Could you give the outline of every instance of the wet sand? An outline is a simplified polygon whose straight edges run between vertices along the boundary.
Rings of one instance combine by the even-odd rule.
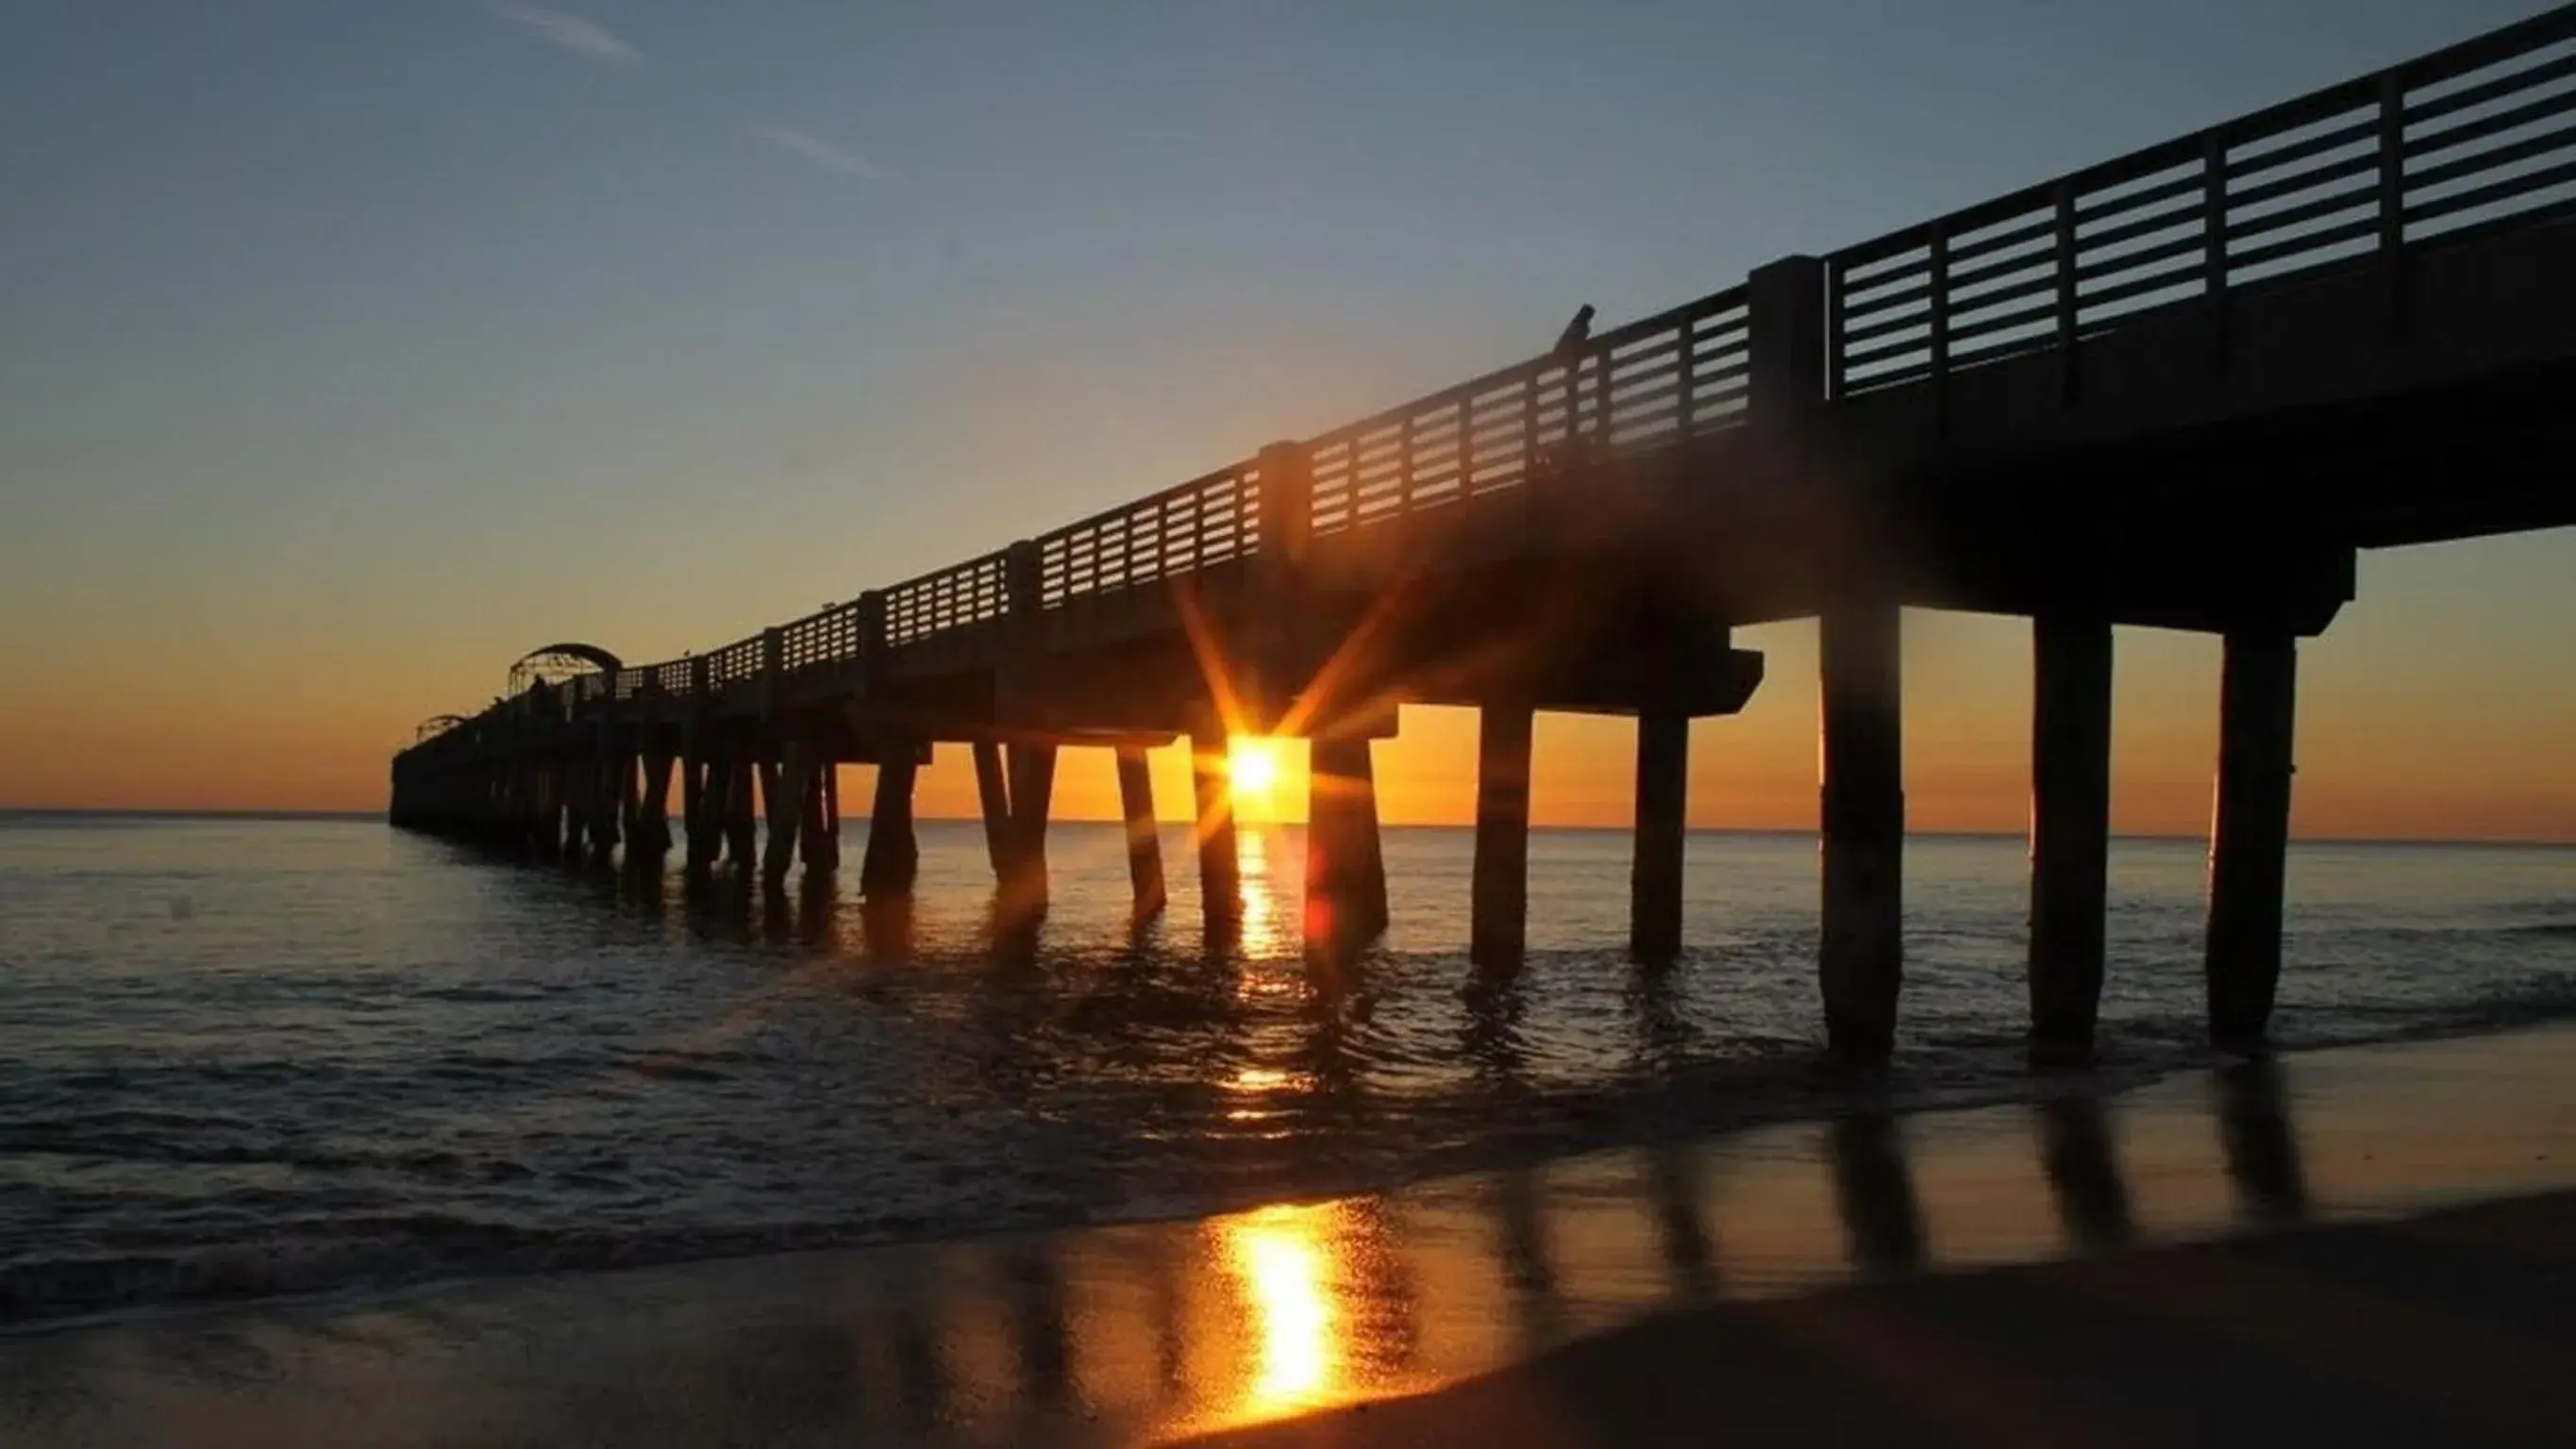
[[[1731,1305],[1654,1318],[1435,1393],[1349,1408],[1191,1441],[1202,1449],[1344,1449],[1460,1442],[1484,1449],[1709,1443],[1979,1445],[2565,1444],[2576,1433],[2576,1194],[2556,1194],[2443,1212],[2401,1223],[2333,1226],[2229,1242],[1827,1291],[1809,1298]]]
[[[2412,1442],[2565,1438],[2570,1368],[2566,1305],[2576,1176],[2576,1027],[2332,1052],[2199,1072],[2101,1097],[2081,1078],[2042,1080],[2040,1101],[1893,1116],[1856,1092],[1840,1117],[1428,1182],[1381,1195],[1181,1221],[441,1287],[378,1298],[286,1303],[0,1335],[0,1443],[251,1445],[1123,1444],[1209,1436],[1262,1444],[1707,1442],[1727,1438],[2157,1443],[2346,1434]]]

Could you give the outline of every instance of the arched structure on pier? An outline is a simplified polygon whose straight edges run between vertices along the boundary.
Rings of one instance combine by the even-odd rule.
[[[420,743],[466,723],[466,717],[453,713],[446,713],[432,716],[420,722],[415,731],[415,744]]]
[[[539,647],[520,657],[510,668],[506,696],[515,697],[537,684],[555,685],[566,679],[597,672],[614,673],[623,666],[618,656],[597,646],[580,642],[558,642]]]

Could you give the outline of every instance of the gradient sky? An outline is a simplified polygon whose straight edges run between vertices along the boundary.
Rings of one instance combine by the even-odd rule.
[[[1983,0],[1697,4],[738,4],[587,0],[557,8],[466,0],[99,0],[18,7],[0,49],[0,805],[371,808],[416,720],[487,701],[519,652],[559,637],[661,659],[955,560],[1537,350],[1583,300],[1614,322],[1728,285],[1773,256],[1832,248],[2532,13],[2532,0]],[[2364,557],[2360,599],[2305,657],[2297,827],[2306,835],[2576,837],[2576,536],[2561,533]],[[2017,830],[2027,809],[2028,629],[2009,620],[1909,616],[1909,793],[1918,827]],[[2123,630],[2115,747],[2119,828],[2189,833],[2207,820],[2218,650],[2208,638]],[[1695,729],[1695,824],[1803,827],[1816,812],[1813,626],[1747,631],[1772,676],[1749,714]],[[1538,744],[1538,818],[1607,823],[1627,813],[1628,725],[1544,718]],[[1418,709],[1380,759],[1390,819],[1466,818],[1473,717]],[[1113,805],[1107,761],[1067,757],[1065,814]],[[971,800],[959,763],[942,759],[924,786],[931,810]]]

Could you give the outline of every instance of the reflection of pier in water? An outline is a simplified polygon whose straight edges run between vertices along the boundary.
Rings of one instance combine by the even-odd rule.
[[[836,1409],[858,1442],[933,1433],[992,1443],[1206,1427],[1263,1420],[1360,1398],[1425,1387],[1660,1310],[1935,1269],[2297,1221],[2306,1210],[2299,1145],[2280,1071],[2215,1076],[2207,1111],[2162,1114],[2158,1153],[2191,1160],[2208,1181],[2233,1184],[2229,1202],[2146,1220],[2123,1176],[2117,1104],[2079,1095],[1980,1111],[1993,1150],[2015,1155],[2021,1198],[1950,1201],[1940,1184],[1920,1185],[1906,1121],[1880,1111],[1758,1130],[1732,1142],[1670,1143],[1482,1174],[1374,1199],[1275,1206],[1194,1223],[1143,1224],[848,1255],[829,1267],[842,1339],[767,1357],[736,1393]]]
[[[2576,1091],[2562,1032],[2340,1052],[2273,1071],[2191,1075],[2110,1096],[1790,1124],[1432,1181],[1369,1199],[1278,1205],[1222,1217],[455,1286],[384,1302],[294,1304],[0,1339],[0,1439],[38,1449],[102,1442],[447,1446],[474,1442],[1116,1445],[1256,1422],[1476,1377],[1570,1338],[1565,1356],[1464,1392],[1468,1402],[1576,1416],[1546,1423],[1621,1443],[1588,1376],[1602,1368],[1680,1424],[1763,1438],[1766,1422],[1848,1429],[1847,1408],[1891,1443],[1919,1409],[1975,1443],[2049,1409],[2049,1441],[2205,1442],[2214,1423],[2242,1442],[2307,1442],[2325,1421],[2397,1442],[2450,1442],[2411,1393],[2479,1385],[2445,1422],[2506,1428],[2494,1442],[2550,1442],[2563,1309],[2520,1240],[2493,1213],[2165,1254],[2114,1254],[2046,1273],[1966,1271],[2044,1261],[2097,1245],[2201,1243],[2288,1222],[2329,1222],[2576,1187],[2576,1124],[2531,1108]],[[1370,1423],[1435,1442],[1447,1403],[1373,1405]],[[1712,1311],[1632,1337],[1595,1338],[1671,1308]],[[2424,1162],[2439,1161],[2443,1195],[2425,1196]]]

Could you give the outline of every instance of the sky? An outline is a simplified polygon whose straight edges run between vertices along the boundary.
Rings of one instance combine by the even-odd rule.
[[[487,702],[525,649],[568,637],[659,660],[975,554],[1541,349],[1578,302],[1616,323],[1728,285],[1776,256],[1828,250],[2534,13],[2530,0],[1913,0],[1663,4],[1051,4],[435,0],[100,0],[19,8],[0,71],[0,806],[371,809],[416,721]],[[2576,533],[2365,555],[2358,599],[2304,654],[2295,827],[2302,835],[2576,839]],[[1917,828],[2019,830],[2028,810],[2028,627],[2009,619],[1908,615],[1908,796]],[[2204,636],[2120,632],[2114,826],[2192,834],[2208,820],[2219,650]],[[1791,624],[1741,632],[1771,676],[1745,715],[1694,727],[1693,824],[1804,829],[1816,815],[1814,632]],[[1545,823],[1616,823],[1628,814],[1630,725],[1543,716],[1533,813]],[[1469,818],[1473,716],[1413,708],[1378,758],[1389,820]],[[1114,814],[1108,760],[1077,750],[1063,763],[1062,814]],[[925,777],[926,811],[972,808],[961,748]]]

